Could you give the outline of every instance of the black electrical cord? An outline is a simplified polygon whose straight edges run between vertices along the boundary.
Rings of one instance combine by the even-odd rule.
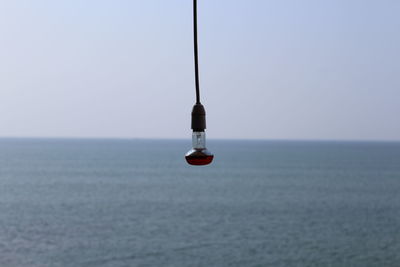
[[[193,108],[192,113],[192,127],[193,131],[198,132],[203,132],[206,128],[206,115],[204,107],[200,101],[200,91],[199,78],[198,49],[197,26],[197,0],[193,0],[193,21],[194,43],[194,56],[195,72],[196,102]]]
[[[200,104],[200,92],[199,77],[198,50],[198,46],[197,27],[197,0],[193,0],[193,22],[194,42],[194,54],[195,72],[195,76],[196,96],[196,104]]]

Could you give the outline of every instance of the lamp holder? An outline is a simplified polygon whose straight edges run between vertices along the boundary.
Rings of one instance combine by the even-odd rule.
[[[195,132],[204,132],[204,131],[206,128],[206,113],[204,107],[201,103],[196,103],[193,107],[191,115],[192,116],[191,127]]]

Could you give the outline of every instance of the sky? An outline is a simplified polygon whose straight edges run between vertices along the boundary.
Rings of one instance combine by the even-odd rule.
[[[363,140],[400,140],[400,11],[400,1],[318,0],[274,0],[199,0],[199,42],[201,97],[207,112],[207,138],[226,139]],[[0,0],[0,137],[191,138],[190,113],[195,100],[193,58],[192,21],[192,0],[183,0]]]

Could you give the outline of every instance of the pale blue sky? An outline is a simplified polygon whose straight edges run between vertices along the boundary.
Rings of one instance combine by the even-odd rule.
[[[207,109],[208,138],[378,140],[400,140],[400,1],[379,0],[373,1],[339,0],[325,1],[199,0],[199,34],[202,101]],[[59,137],[190,138],[190,113],[194,100],[192,36],[192,0],[84,0],[2,0],[0,4],[0,136]]]

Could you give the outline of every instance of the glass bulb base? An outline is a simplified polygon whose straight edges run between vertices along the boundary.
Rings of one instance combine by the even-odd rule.
[[[214,155],[205,148],[201,149],[198,149],[194,148],[196,149],[191,149],[190,151],[186,153],[185,158],[188,164],[193,165],[201,166],[202,165],[207,165],[211,163],[213,161]]]

